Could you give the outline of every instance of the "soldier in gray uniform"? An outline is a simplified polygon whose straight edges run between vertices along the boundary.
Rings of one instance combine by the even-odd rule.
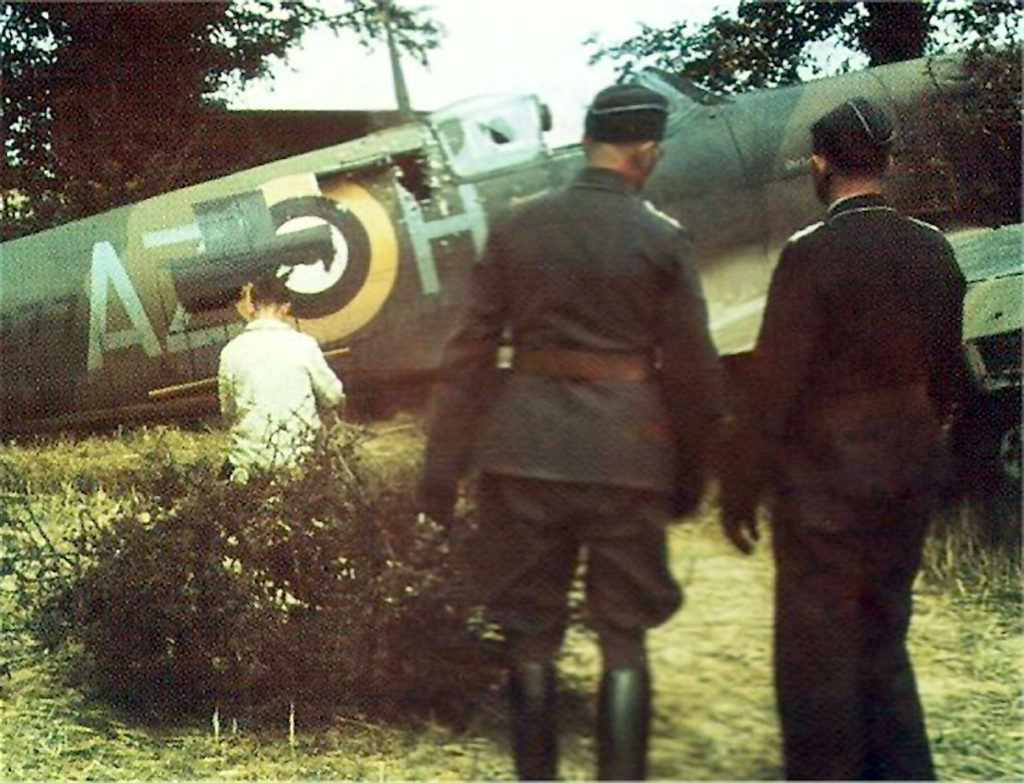
[[[567,624],[567,593],[582,550],[586,552],[586,606],[604,653],[597,731],[599,777],[609,779],[644,778],[651,686],[645,656],[645,631],[667,620],[681,604],[681,592],[667,565],[665,523],[697,506],[703,484],[703,445],[721,413],[722,386],[718,359],[709,336],[705,304],[684,230],[637,195],[658,160],[667,114],[665,98],[643,87],[614,86],[599,92],[587,113],[584,143],[588,165],[568,187],[522,205],[494,228],[471,278],[471,303],[446,346],[433,400],[421,493],[424,509],[436,518],[450,518],[457,480],[466,474],[471,454],[480,473],[479,506],[484,546],[480,571],[489,576],[481,592],[507,638],[515,763],[521,779],[548,779],[556,777],[555,660]],[[493,395],[496,354],[504,333],[509,335],[515,352],[511,374]]]
[[[965,283],[948,242],[936,228],[897,213],[882,196],[884,174],[890,165],[894,126],[879,106],[857,97],[826,114],[812,126],[812,167],[817,194],[829,206],[824,221],[797,233],[785,245],[771,283],[762,327],[755,350],[749,412],[742,416],[731,469],[723,478],[723,521],[726,533],[742,551],[750,551],[757,533],[753,515],[759,490],[767,483],[773,487],[772,541],[776,565],[775,678],[788,779],[931,779],[934,774],[921,706],[905,642],[911,615],[911,586],[919,567],[934,491],[948,468],[943,432],[965,383],[960,331]]]

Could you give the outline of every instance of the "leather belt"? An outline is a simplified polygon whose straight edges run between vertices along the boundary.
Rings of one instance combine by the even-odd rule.
[[[601,353],[561,349],[516,351],[512,365],[514,371],[529,374],[597,381],[606,380],[642,382],[653,377],[654,372],[650,361],[642,356],[634,354]]]

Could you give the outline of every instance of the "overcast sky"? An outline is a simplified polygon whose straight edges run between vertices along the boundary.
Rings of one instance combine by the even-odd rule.
[[[554,116],[553,143],[577,141],[581,133],[584,108],[597,90],[614,81],[614,69],[608,62],[588,67],[587,61],[593,49],[582,44],[594,32],[604,44],[616,43],[640,31],[640,21],[659,27],[685,18],[699,23],[709,18],[716,8],[734,9],[734,0],[476,0],[420,0],[447,32],[438,50],[431,53],[429,69],[404,56],[403,67],[414,110],[433,110],[465,98],[485,93],[536,92],[551,108]],[[350,35],[311,30],[284,64],[275,68],[271,79],[252,84],[229,104],[236,108],[287,109],[395,109],[395,97],[386,47],[380,45],[369,53]]]

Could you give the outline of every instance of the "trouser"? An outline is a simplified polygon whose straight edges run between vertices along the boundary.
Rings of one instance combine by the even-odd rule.
[[[606,669],[644,665],[643,639],[645,631],[666,621],[682,603],[682,592],[669,571],[665,527],[670,518],[668,494],[613,486],[560,482],[485,473],[481,480],[479,585],[490,616],[505,630],[512,662],[552,661],[561,644],[569,617],[568,593],[582,553],[585,558],[585,587],[588,621],[598,633]]]
[[[508,640],[513,747],[517,775],[522,779],[551,779],[557,776],[557,747],[554,658],[561,645],[569,617],[568,595],[581,555],[585,558],[586,608],[601,645],[604,670],[599,691],[597,722],[597,772],[600,779],[643,779],[646,775],[647,740],[650,718],[650,684],[644,647],[644,631],[666,620],[681,605],[681,591],[668,570],[665,526],[670,517],[668,495],[612,486],[559,482],[486,474],[481,480],[481,540],[478,583],[490,616],[502,626]]]
[[[858,524],[844,529],[823,530],[807,518],[807,506],[793,492],[779,496],[774,514],[773,547],[776,565],[776,600],[774,650],[774,673],[787,779],[935,779],[914,673],[905,644],[912,611],[911,587],[919,567],[928,521],[928,505],[922,498],[912,497],[881,503],[845,501],[844,517]]]

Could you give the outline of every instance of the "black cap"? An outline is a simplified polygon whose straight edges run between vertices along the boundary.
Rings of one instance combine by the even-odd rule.
[[[585,135],[598,142],[621,143],[644,141],[659,141],[663,138],[667,119],[668,103],[664,96],[650,89],[637,85],[615,85],[601,90],[595,97],[587,112],[585,122]]]
[[[883,166],[896,135],[894,124],[888,114],[878,105],[863,97],[854,97],[828,112],[811,126],[814,151],[823,155],[841,169],[875,169],[881,160]]]

